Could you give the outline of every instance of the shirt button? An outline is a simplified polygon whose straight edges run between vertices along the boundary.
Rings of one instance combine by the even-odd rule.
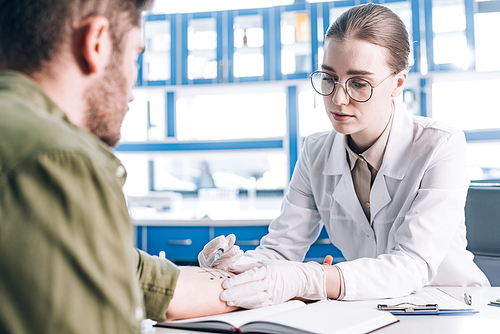
[[[370,208],[370,202],[366,202],[365,205],[367,208]]]
[[[124,176],[125,174],[125,168],[121,165],[117,167],[115,175],[120,178]]]

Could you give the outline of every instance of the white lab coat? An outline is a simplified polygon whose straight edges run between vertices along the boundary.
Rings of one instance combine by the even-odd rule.
[[[260,245],[255,251],[248,251],[245,257],[302,261],[311,244],[316,240],[324,223],[332,243],[341,250],[347,262],[338,263],[344,276],[346,291],[345,300],[402,296],[418,290],[425,285],[468,286],[490,286],[487,278],[473,262],[473,254],[466,250],[466,229],[464,221],[464,208],[469,182],[466,167],[466,141],[463,133],[432,119],[413,116],[399,109],[395,115],[382,164],[372,186],[370,197],[370,222],[366,217],[355,192],[344,144],[345,136],[334,131],[314,134],[306,139],[282,206],[282,213],[269,225],[269,234],[262,238]]]

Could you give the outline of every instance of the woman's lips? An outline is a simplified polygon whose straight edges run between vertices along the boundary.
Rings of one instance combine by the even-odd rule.
[[[339,122],[343,122],[347,121],[353,117],[355,117],[354,116],[338,112],[334,112],[330,113],[332,114],[334,120]]]

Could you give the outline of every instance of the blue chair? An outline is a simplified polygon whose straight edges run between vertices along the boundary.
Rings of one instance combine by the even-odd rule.
[[[492,286],[500,286],[500,183],[472,183],[468,192],[465,210],[465,219],[467,230],[468,250],[474,253],[475,257],[474,261],[488,277]]]

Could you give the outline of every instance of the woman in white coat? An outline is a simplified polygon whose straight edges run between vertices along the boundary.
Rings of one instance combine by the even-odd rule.
[[[466,230],[464,220],[464,208],[469,182],[466,167],[466,143],[464,133],[432,119],[413,116],[403,110],[396,110],[392,99],[402,93],[408,72],[409,39],[405,26],[396,14],[383,5],[367,4],[354,7],[342,14],[328,29],[325,40],[323,63],[320,70],[311,74],[311,81],[316,92],[324,96],[325,108],[334,130],[309,136],[305,142],[282,205],[282,214],[270,223],[269,231],[255,251],[242,252],[234,243],[234,236],[217,238],[208,243],[198,257],[201,266],[211,266],[216,250],[222,247],[225,251],[212,266],[237,271],[254,267],[224,282],[221,298],[231,305],[253,308],[282,302],[294,297],[313,299],[331,298],[348,300],[404,296],[426,285],[468,286],[489,286],[488,280],[474,263],[472,254],[466,250]],[[317,238],[324,224],[333,245],[341,250],[346,260],[333,266],[313,262],[301,263],[310,246]]]

